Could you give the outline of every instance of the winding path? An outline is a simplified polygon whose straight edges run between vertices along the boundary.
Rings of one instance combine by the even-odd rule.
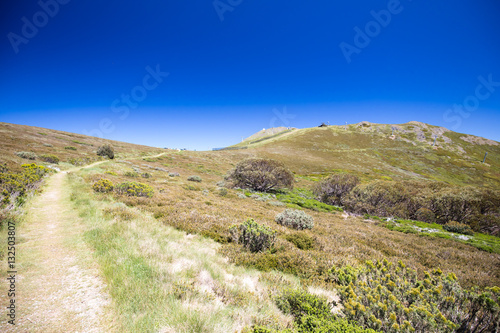
[[[0,322],[0,332],[109,332],[112,326],[109,311],[110,300],[96,264],[89,249],[83,239],[84,230],[77,214],[72,208],[68,187],[65,183],[68,172],[60,172],[48,178],[42,194],[34,198],[27,207],[27,217],[17,232],[18,236],[17,258],[18,266],[16,302],[17,308],[15,327],[5,322],[4,317]]]

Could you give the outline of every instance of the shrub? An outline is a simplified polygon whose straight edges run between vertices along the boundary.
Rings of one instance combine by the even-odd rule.
[[[218,190],[218,194],[221,196],[227,196],[228,192],[229,191],[225,188],[221,188]]]
[[[106,171],[105,174],[114,175],[112,176],[117,176],[117,173],[112,171]]]
[[[270,228],[264,225],[260,225],[250,218],[245,222],[237,226],[232,226],[229,230],[231,235],[232,241],[243,245],[252,252],[260,252],[268,249],[274,244],[276,237],[276,232]]]
[[[360,272],[355,268],[349,265],[347,265],[343,267],[332,267],[328,272],[327,281],[335,283],[339,285],[346,286],[350,284],[351,282],[355,282]]]
[[[180,175],[180,174],[176,172],[169,173],[169,176],[172,177],[179,177]]]
[[[152,187],[149,185],[141,183],[135,182],[125,182],[116,186],[116,192],[119,194],[123,194],[129,196],[148,197],[152,197],[154,192]]]
[[[128,171],[124,173],[124,176],[130,177],[134,178],[138,176],[138,173],[134,171]]]
[[[194,175],[196,176],[190,176],[186,179],[189,181],[200,182],[202,182],[202,178],[200,176]]]
[[[114,159],[114,151],[113,147],[107,144],[100,146],[97,150],[97,152],[96,152],[98,156],[106,156],[110,159]]]
[[[263,192],[267,192],[275,190],[280,190],[286,188],[293,189],[294,176],[283,164],[277,161],[268,159],[253,158],[244,160],[238,163],[235,168],[226,176],[226,180],[230,181],[233,187],[245,188]]]
[[[59,159],[57,156],[50,154],[44,154],[46,155],[42,155],[41,158],[44,162],[56,164],[58,164],[60,160]]]
[[[293,244],[298,248],[302,250],[309,250],[314,248],[314,239],[310,236],[302,232],[297,232],[295,233],[289,234],[285,236],[285,239]]]
[[[20,152],[16,152],[16,155],[22,158],[31,160],[35,160],[37,157],[37,155],[35,153],[31,152],[26,152],[22,151]]]
[[[93,184],[92,187],[95,192],[106,193],[113,191],[114,186],[112,182],[107,179],[103,179],[103,178]]]
[[[276,304],[281,311],[294,317],[294,321],[299,333],[317,332],[318,333],[338,333],[342,332],[353,333],[376,333],[376,331],[369,329],[365,329],[353,323],[348,322],[347,320],[334,317],[330,311],[330,305],[326,298],[314,295],[301,290],[284,290],[275,300]],[[261,328],[261,332],[267,332]]]
[[[15,193],[20,198],[24,196],[28,192],[34,189],[36,189],[42,178],[51,170],[45,167],[31,163],[31,164],[22,164],[22,171],[17,173],[9,172],[6,167],[2,166],[0,174],[0,191],[3,197],[4,203],[9,203]]]
[[[78,149],[75,147],[71,146],[67,146],[63,148],[67,150],[72,150],[76,151]]]
[[[468,235],[472,235],[474,234],[472,230],[469,225],[461,223],[455,221],[451,221],[442,226],[446,231],[463,234]]]
[[[483,292],[462,289],[453,273],[446,275],[439,269],[424,273],[423,279],[418,278],[416,271],[408,268],[401,261],[397,264],[384,260],[375,262],[367,261],[365,267],[359,274],[357,279],[346,286],[340,288],[340,295],[344,310],[345,317],[349,320],[355,321],[365,327],[390,332],[471,332],[493,332],[500,319],[499,301],[500,291],[498,287],[488,288]]]
[[[435,221],[435,215],[430,209],[424,208],[420,208],[416,211],[415,216],[415,218],[416,220],[425,222],[430,223],[434,223]]]
[[[308,229],[312,229],[314,225],[313,218],[304,212],[300,210],[285,209],[285,211],[276,215],[275,220],[278,224],[291,228],[299,230]]]
[[[43,146],[48,147],[53,147],[53,145],[48,143],[44,143]]]
[[[353,188],[359,184],[359,178],[353,175],[343,173],[341,174],[335,174],[331,175],[326,179],[316,184],[313,189],[314,194],[319,198],[319,200],[325,203],[333,205],[343,205],[343,199]]]
[[[150,178],[153,176],[151,174],[146,172],[147,173],[143,173],[142,172],[141,177],[146,178]]]
[[[481,208],[482,194],[478,189],[468,186],[464,187],[455,187],[447,188],[434,194],[430,199],[430,206],[436,217],[440,223],[445,223],[449,221],[467,222],[476,215],[482,213]]]

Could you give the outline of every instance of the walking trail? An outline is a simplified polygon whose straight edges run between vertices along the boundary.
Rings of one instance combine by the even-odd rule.
[[[18,239],[17,253],[16,310],[16,326],[7,324],[4,317],[0,322],[0,332],[111,332],[112,323],[110,305],[111,301],[91,252],[83,240],[84,229],[75,210],[73,210],[66,184],[67,172],[60,172],[47,179],[43,193],[32,200],[27,208],[27,219],[17,231]],[[5,294],[1,298],[5,300]]]

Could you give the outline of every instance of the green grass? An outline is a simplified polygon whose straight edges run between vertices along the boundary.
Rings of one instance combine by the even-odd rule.
[[[407,220],[395,220],[380,219],[384,222],[380,224],[390,230],[406,233],[416,234],[427,237],[450,239],[459,242],[473,246],[481,250],[492,253],[500,254],[500,238],[498,237],[475,232],[473,236],[468,236],[445,231],[441,225],[434,223],[427,223],[419,221]],[[467,238],[469,239],[460,239],[459,237]]]
[[[309,209],[320,212],[329,212],[338,211],[342,213],[343,209],[339,207],[326,204],[319,201],[315,199],[311,191],[304,189],[297,188],[292,191],[285,193],[279,193],[276,195],[277,199],[287,204],[288,207],[293,208],[304,208]]]

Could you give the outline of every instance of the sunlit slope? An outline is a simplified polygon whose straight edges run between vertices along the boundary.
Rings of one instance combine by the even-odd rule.
[[[61,162],[69,162],[71,159],[76,160],[93,160],[97,158],[96,151],[99,146],[106,144],[110,144],[115,149],[115,158],[122,158],[144,154],[153,153],[161,153],[163,150],[156,148],[99,138],[78,134],[36,127],[4,123],[0,122],[0,164],[7,163],[8,167],[15,169],[19,167],[22,163],[41,163],[41,156],[48,154],[57,156]],[[34,152],[38,157],[34,160],[25,159],[16,155],[17,152]]]
[[[481,185],[500,188],[500,143],[491,140],[450,131],[444,128],[416,122],[396,125],[375,124],[364,122],[358,124],[343,126],[318,127],[295,130],[280,136],[246,145],[246,152],[280,160],[284,162],[298,174],[311,175],[341,171],[355,172],[366,179],[390,177],[395,179],[404,178],[416,178],[436,180],[459,184]],[[486,163],[482,163],[485,153],[488,153]]]

